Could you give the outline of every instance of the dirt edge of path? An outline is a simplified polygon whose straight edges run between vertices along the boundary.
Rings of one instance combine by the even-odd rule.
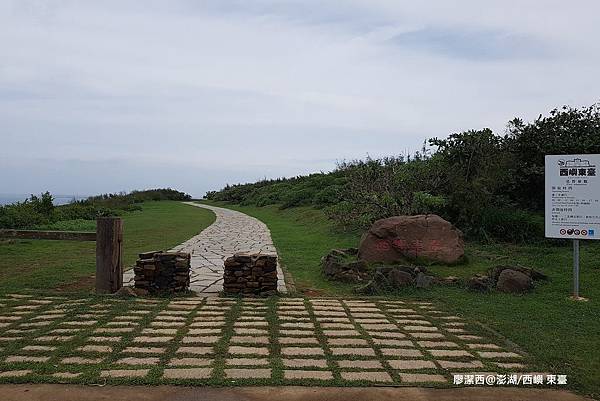
[[[382,387],[360,388],[356,387],[340,388],[320,388],[295,386],[279,387],[233,387],[227,388],[163,386],[148,387],[136,386],[93,386],[50,384],[2,384],[0,388],[1,399],[8,401],[111,401],[119,400],[136,401],[198,401],[202,400],[219,401],[251,401],[284,399],[288,401],[418,401],[432,400],[439,401],[456,401],[460,400],[485,401],[499,400],[506,401],[590,401],[591,399],[563,390],[524,388],[497,388],[477,387],[449,389],[439,389],[404,387],[400,388]]]

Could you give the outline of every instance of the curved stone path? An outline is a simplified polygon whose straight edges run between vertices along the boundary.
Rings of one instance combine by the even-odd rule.
[[[211,210],[216,214],[216,221],[197,235],[170,250],[191,253],[191,290],[202,296],[217,296],[223,288],[223,282],[224,260],[238,252],[259,252],[273,254],[277,254],[268,227],[262,222],[255,218],[240,212],[228,209],[191,202],[185,202],[186,204]],[[278,266],[278,292],[287,292],[282,270]],[[129,270],[124,273],[124,285],[133,285],[133,270]]]

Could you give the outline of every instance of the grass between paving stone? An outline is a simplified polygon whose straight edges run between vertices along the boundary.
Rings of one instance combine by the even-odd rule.
[[[135,355],[140,357],[158,356],[160,360],[158,364],[131,366],[114,365],[116,361],[125,356],[122,352],[125,347],[132,345],[131,340],[142,332],[172,300],[166,299],[141,300],[133,299],[126,300],[107,297],[90,297],[71,300],[64,299],[60,301],[71,305],[64,317],[57,318],[51,325],[35,331],[20,340],[7,344],[6,348],[0,352],[0,370],[32,369],[35,373],[22,378],[1,378],[0,383],[9,382],[63,382],[89,384],[105,383],[110,384],[149,384],[216,385],[226,386],[233,385],[244,385],[287,384],[339,386],[380,385],[369,381],[346,381],[341,379],[336,361],[342,359],[361,360],[374,358],[354,356],[333,356],[309,300],[304,298],[304,305],[315,328],[316,336],[324,350],[329,369],[334,372],[334,380],[283,380],[280,349],[277,343],[279,322],[276,306],[278,298],[272,297],[262,303],[267,308],[257,316],[264,315],[270,324],[270,351],[272,379],[226,379],[222,374],[228,354],[228,347],[233,331],[233,324],[244,312],[258,309],[246,301],[237,298],[225,313],[225,325],[221,339],[214,348],[215,352],[213,365],[214,375],[209,379],[163,379],[162,375],[170,359],[176,356],[176,351],[195,317],[199,316],[198,311],[209,310],[211,306],[205,300],[199,303],[191,310],[186,309],[186,325],[178,328],[174,340],[166,344],[155,344],[168,350],[162,355],[146,354]],[[34,343],[40,332],[47,333],[60,326],[64,327],[63,322],[82,319],[81,314],[103,314],[99,317],[90,317],[98,322],[80,330],[72,340],[47,343],[58,347],[56,351],[49,353],[52,357],[47,363],[18,363],[8,364],[3,362],[7,355],[25,354],[19,351],[23,345]],[[93,333],[95,329],[109,322],[114,322],[116,317],[132,315],[134,310],[145,310],[150,312],[135,321],[139,322],[131,332],[114,334],[104,333]],[[76,348],[89,343],[85,339],[92,336],[109,338],[117,336],[122,340],[116,343],[107,343],[114,348],[110,354],[102,353],[84,353]],[[151,370],[145,378],[116,378],[104,379],[99,377],[101,370],[146,368]],[[68,365],[59,363],[63,358],[70,356],[103,357],[102,362],[89,365]],[[81,372],[82,376],[72,379],[59,379],[48,376],[52,372]],[[56,308],[54,304],[40,307],[36,313],[32,313],[26,321],[32,321],[34,317],[44,312]],[[433,322],[439,317],[431,317],[427,310],[417,310],[418,314]],[[368,339],[372,343],[371,337],[351,318],[355,327],[362,331],[359,337]],[[386,313],[388,306],[381,303],[377,305],[384,315],[389,315],[393,322],[395,317]],[[378,351],[375,358],[385,364],[385,357]],[[25,304],[28,300],[13,302],[12,306]],[[449,387],[449,383],[445,384],[433,383],[435,387]],[[321,356],[307,356],[306,359],[321,359]],[[172,305],[170,310],[181,310]],[[139,346],[152,346],[152,344],[139,344]],[[374,345],[374,349],[379,350],[380,346]],[[387,373],[393,373],[388,366]],[[322,370],[313,368],[305,368],[309,370]],[[257,355],[248,357],[265,357]],[[350,309],[345,307],[346,313]]]
[[[95,242],[32,240],[0,240],[0,293],[34,290],[37,294],[57,290],[65,292],[90,292],[94,285],[92,277],[95,273]],[[124,263],[126,267],[134,265],[138,253],[157,249],[166,250],[183,242],[198,233],[213,222],[215,217],[211,211],[173,201],[143,202],[142,211],[128,212],[123,215],[124,223]]]
[[[268,307],[266,317],[268,323],[269,333],[269,360],[272,371],[272,378],[275,383],[282,383],[284,380],[284,374],[283,372],[284,368],[281,353],[281,346],[278,341],[279,335],[280,322],[277,311],[277,297],[270,297],[267,302]]]
[[[436,286],[429,289],[405,289],[384,296],[388,299],[416,300],[430,300],[463,316],[479,321],[522,347],[543,371],[555,374],[568,374],[568,388],[600,399],[600,351],[597,345],[600,339],[600,241],[584,241],[581,246],[581,295],[590,298],[588,302],[573,302],[569,298],[572,286],[572,251],[570,245],[560,246],[545,244],[524,245],[467,243],[466,251],[468,263],[451,267],[433,266],[428,269],[439,276],[452,275],[465,278],[477,273],[483,273],[492,266],[517,264],[541,270],[551,278],[548,282],[539,282],[532,293],[522,296],[498,293],[481,294],[468,291],[461,287],[446,287]],[[353,295],[353,285],[329,282],[321,275],[320,258],[333,248],[356,247],[361,233],[341,233],[333,227],[321,211],[310,208],[293,208],[281,210],[277,206],[258,207],[211,203],[243,212],[262,220],[268,226],[282,263],[295,279],[298,290],[311,295],[317,294],[334,296]]]
[[[397,372],[393,369],[391,367],[385,356],[383,354],[380,347],[374,343],[373,337],[358,323],[352,315],[349,306],[342,302],[344,309],[348,315],[351,322],[354,326],[357,331],[361,334],[361,338],[366,339],[369,346],[375,350],[375,356],[374,358],[380,362],[385,370],[390,376],[394,382],[400,382],[400,378]]]
[[[235,302],[225,316],[225,324],[222,329],[222,336],[214,347],[215,351],[215,355],[213,365],[213,377],[221,381],[225,380],[225,375],[226,361],[231,338],[234,334],[234,330],[233,326],[240,314],[241,310],[241,298],[235,298]]]
[[[340,382],[345,384],[341,377],[340,370],[337,364],[330,348],[328,341],[327,342],[328,337],[324,333],[322,328],[314,313],[313,305],[309,301],[309,299],[305,299],[304,302],[305,307],[309,314],[310,321],[312,322],[314,326],[315,336],[319,342],[319,346],[324,350],[324,358],[327,362],[328,369],[332,372],[333,378],[335,382]],[[320,355],[318,358],[321,359]]]

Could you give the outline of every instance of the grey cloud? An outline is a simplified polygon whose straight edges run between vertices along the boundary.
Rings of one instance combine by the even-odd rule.
[[[101,1],[1,1],[0,7],[0,192],[31,193],[48,189],[64,193],[94,193],[163,185],[177,186],[197,196],[222,184],[333,169],[336,160],[393,154],[418,149],[425,138],[488,125],[501,133],[507,120],[517,116],[529,119],[560,104],[586,105],[598,100],[600,82],[591,79],[600,61],[599,27],[594,18],[600,10],[597,2],[576,1],[577,5],[548,0],[543,8],[528,2],[488,1],[484,6],[473,0],[454,2],[399,2],[394,0],[268,1]]]

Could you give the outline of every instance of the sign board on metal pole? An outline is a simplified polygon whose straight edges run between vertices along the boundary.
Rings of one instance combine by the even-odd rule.
[[[545,236],[549,238],[573,239],[573,252],[574,298],[579,300],[579,239],[600,239],[600,155],[594,154],[592,155],[549,155],[545,157]]]

